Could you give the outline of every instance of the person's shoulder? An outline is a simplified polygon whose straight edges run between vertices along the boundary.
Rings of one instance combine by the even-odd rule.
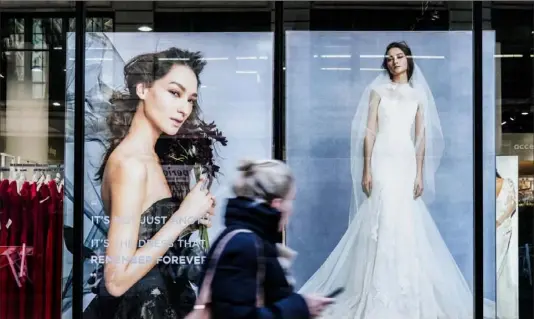
[[[239,232],[230,237],[223,250],[223,254],[238,255],[243,255],[256,254],[257,246],[260,239],[252,232]],[[224,240],[223,236],[220,243]],[[224,236],[227,236],[231,233],[228,233]]]
[[[146,181],[147,171],[146,165],[140,157],[136,156],[130,156],[119,151],[115,150],[110,156],[106,165],[106,169],[108,176],[113,180],[122,179],[120,180],[142,181]]]

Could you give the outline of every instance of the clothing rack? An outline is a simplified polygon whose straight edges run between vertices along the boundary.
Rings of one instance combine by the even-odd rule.
[[[47,182],[53,179],[59,187],[63,187],[64,179],[64,164],[50,164],[28,163],[12,163],[4,167],[0,166],[0,180],[7,178],[17,181],[19,192],[24,182],[31,179],[34,182],[38,183],[39,187],[43,182]],[[4,172],[9,172],[9,176],[4,176]],[[51,176],[52,174],[56,174],[55,176]],[[28,176],[26,172],[29,172]]]
[[[16,156],[11,154],[0,152],[0,179],[4,179],[3,172],[6,171],[10,171],[10,167],[16,167],[20,165],[39,165],[39,164],[33,161],[21,158],[20,156]]]

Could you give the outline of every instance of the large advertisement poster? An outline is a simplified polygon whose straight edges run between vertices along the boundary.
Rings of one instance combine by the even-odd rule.
[[[498,156],[496,163],[496,264],[497,306],[497,318],[519,318],[519,263],[518,222],[518,185],[519,181],[518,174],[519,164],[517,156]]]
[[[327,294],[339,287],[346,289],[325,312],[324,318],[472,318],[473,242],[473,95],[472,33],[468,32],[288,32],[286,47],[286,97],[287,161],[295,171],[298,191],[294,216],[287,229],[287,244],[300,253],[294,264],[294,273],[301,292]],[[487,316],[494,318],[494,255],[485,254],[485,305]],[[494,79],[494,34],[484,33],[484,79]],[[495,165],[493,136],[485,146],[485,180],[491,181]],[[494,115],[494,83],[488,80],[484,84],[484,113]],[[485,196],[484,213],[488,220],[495,220],[494,196]],[[484,132],[494,131],[494,122],[490,121]],[[494,239],[489,246],[484,252],[494,250]],[[485,240],[496,231],[493,224]]]
[[[179,318],[192,309],[196,295],[195,283],[209,243],[224,227],[224,218],[221,211],[227,198],[232,195],[227,181],[232,180],[238,160],[245,158],[270,158],[272,150],[273,37],[271,33],[86,33],[85,96],[85,143],[84,278],[84,318],[104,318],[104,314],[115,318],[145,318],[148,312],[163,312]],[[72,238],[73,162],[66,162],[66,217],[63,318],[70,318],[72,294]],[[67,80],[68,112],[67,159],[73,159],[73,137],[75,36],[69,33]],[[201,186],[209,188],[210,196],[198,192],[188,205],[181,205],[202,177],[206,182]],[[149,295],[142,295],[139,288],[148,285],[171,288],[167,291],[155,290]],[[105,287],[103,279],[107,276],[115,276],[114,284]],[[212,205],[212,195],[215,199],[215,208],[206,208]],[[197,202],[209,203],[198,208]],[[163,280],[170,285],[158,285]],[[114,317],[119,312],[126,315]]]

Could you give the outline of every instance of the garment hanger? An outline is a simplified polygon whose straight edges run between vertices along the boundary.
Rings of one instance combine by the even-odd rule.
[[[51,178],[51,174],[48,172],[46,175],[45,183],[49,183],[52,179]]]
[[[41,174],[37,182],[37,190],[39,190],[45,180],[45,176],[43,172],[41,172]]]
[[[57,172],[54,179],[56,187],[56,190],[59,194],[60,190],[61,174],[58,172]]]
[[[38,181],[41,176],[42,173],[37,169],[34,169],[32,177],[32,182],[35,183]]]
[[[16,172],[14,167],[10,167],[9,181],[10,183],[16,179]]]
[[[24,170],[20,172],[20,175],[18,179],[17,180],[17,190],[19,194],[20,195],[22,188],[23,185],[26,180],[26,176]]]
[[[64,179],[65,178],[61,177],[60,173],[57,173],[56,176],[56,178],[60,181],[55,183],[57,183],[58,191],[59,193],[62,189],[64,184]]]

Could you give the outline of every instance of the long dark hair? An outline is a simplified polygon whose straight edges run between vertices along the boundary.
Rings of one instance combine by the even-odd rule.
[[[393,42],[388,45],[385,51],[384,58],[382,64],[382,68],[386,70],[391,78],[393,78],[393,76],[389,70],[387,66],[388,59],[387,55],[390,49],[394,48],[398,48],[399,49],[403,52],[407,59],[408,67],[407,74],[408,78],[408,82],[410,80],[413,74],[414,70],[414,64],[413,59],[412,52],[410,48],[406,42],[402,41],[398,42]]]
[[[107,123],[110,135],[108,139],[108,149],[107,149],[100,167],[96,175],[96,180],[102,180],[105,168],[110,155],[127,134],[138,106],[140,99],[136,92],[136,86],[141,83],[149,87],[157,80],[163,77],[176,65],[183,65],[188,67],[193,71],[196,76],[199,87],[200,85],[200,80],[199,76],[206,64],[200,52],[193,52],[172,47],[166,50],[154,53],[142,54],[135,57],[128,62],[124,68],[124,75],[126,87],[126,92],[114,92],[110,101],[113,107],[107,118]],[[191,114],[183,125],[188,126],[194,125],[199,122],[200,107],[196,101]]]

